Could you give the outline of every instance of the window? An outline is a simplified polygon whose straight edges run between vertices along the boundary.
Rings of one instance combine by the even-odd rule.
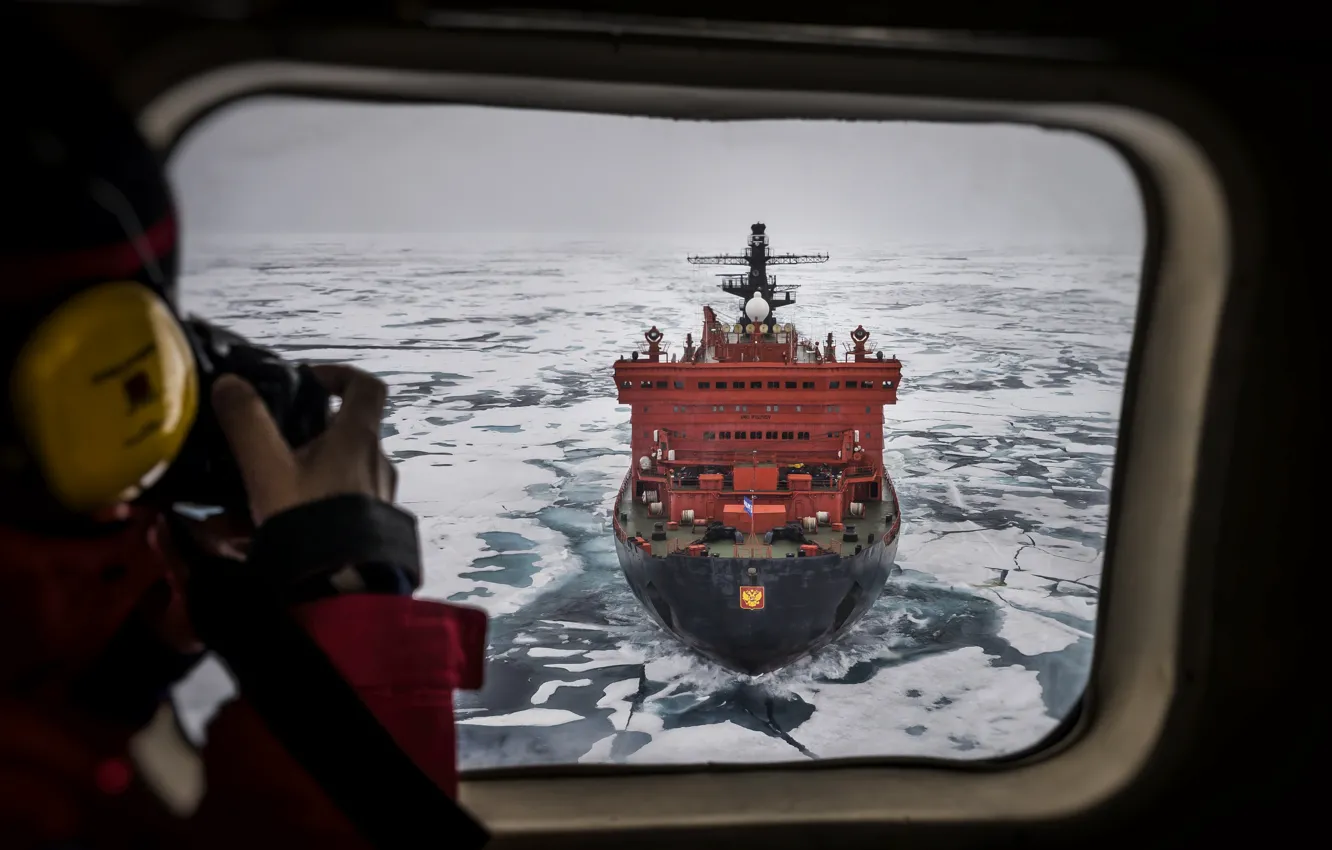
[[[760,389],[764,386],[762,381],[750,381],[750,388],[756,389]]]
[[[745,431],[734,431],[734,439],[743,440],[747,438],[747,435]]]
[[[245,319],[238,329],[261,345],[292,327],[277,311],[227,306],[300,289],[300,335],[320,347],[353,335],[374,348],[374,369],[391,375],[396,413],[383,441],[424,528],[457,524],[438,590],[457,601],[521,614],[491,636],[486,669],[494,681],[530,677],[530,691],[546,696],[559,680],[592,679],[591,688],[561,688],[548,703],[511,704],[503,689],[459,692],[458,762],[462,769],[611,761],[610,728],[574,735],[513,713],[530,705],[554,719],[592,718],[634,706],[633,694],[600,692],[627,674],[610,670],[571,673],[617,643],[591,630],[568,644],[569,619],[597,625],[603,612],[569,608],[558,581],[564,540],[537,519],[564,499],[604,505],[642,458],[654,427],[688,430],[687,441],[670,443],[691,478],[761,452],[807,463],[805,474],[835,460],[842,438],[812,439],[812,430],[857,429],[876,453],[889,435],[891,456],[910,439],[909,460],[889,458],[910,523],[899,558],[946,588],[1010,572],[1005,589],[947,596],[945,610],[918,605],[921,633],[937,632],[956,603],[988,624],[983,632],[884,670],[873,660],[777,726],[820,759],[861,756],[1001,757],[1038,743],[1076,700],[1091,655],[1122,373],[1119,362],[1133,336],[1135,271],[1144,263],[1138,234],[1121,241],[1118,225],[1138,218],[1134,178],[1105,145],[1093,139],[1015,126],[825,121],[726,122],[716,154],[692,137],[717,138],[719,126],[702,122],[428,104],[359,104],[268,96],[221,108],[193,127],[172,161],[186,251],[181,277],[182,311]],[[758,145],[807,175],[800,206],[859,222],[845,248],[800,234],[790,213],[768,211],[772,254],[830,253],[832,278],[903,241],[939,246],[913,253],[911,276],[931,285],[900,290],[894,300],[930,313],[928,347],[892,317],[820,284],[819,268],[795,265],[781,281],[802,284],[811,344],[833,330],[838,351],[832,363],[670,362],[631,360],[650,324],[700,348],[700,313],[710,291],[731,320],[736,298],[699,283],[693,304],[624,300],[625,273],[603,273],[607,256],[630,258],[638,239],[619,241],[617,223],[661,206],[660,181],[619,167],[626,144],[648,164],[666,155],[687,174],[732,173]],[[714,707],[703,715],[649,697],[625,728],[646,744],[631,759],[643,763],[804,759],[788,741],[740,729],[753,721],[727,694],[732,680],[706,686],[688,671],[653,671],[654,694],[684,684]],[[621,400],[584,405],[548,389],[553,348],[544,340],[505,347],[503,369],[470,368],[493,347],[494,316],[525,333],[535,327],[576,340],[615,336],[562,362],[626,400],[674,387],[657,423],[643,399],[636,417]],[[531,446],[560,438],[560,470],[574,490],[535,486],[527,475],[490,474],[485,506],[457,478],[500,458],[530,458]],[[661,250],[664,261],[685,268],[684,254],[741,254],[751,221],[697,208],[703,238]],[[880,351],[902,350],[909,389],[900,408],[878,407],[896,391],[896,362],[846,363],[842,343],[861,320]],[[947,176],[980,174],[986,186],[919,175],[937,190],[923,215],[915,192],[879,192],[942,164]],[[1072,362],[1103,363],[1102,374],[1058,388],[1058,406],[1044,402],[1064,367],[1046,349],[1053,338]],[[973,386],[999,377],[979,355],[998,344],[1013,386],[976,409]],[[974,528],[951,506],[953,486],[961,503],[1017,519],[1029,540],[1007,527]],[[472,281],[476,289],[409,287],[402,274],[419,264]],[[861,629],[827,648],[831,656],[879,657],[879,628]],[[391,345],[438,336],[457,337],[458,365]],[[844,422],[829,377],[842,371],[883,391],[851,393]],[[569,276],[539,290],[486,282],[560,267]],[[968,433],[1014,435],[1012,452],[987,452],[980,467],[957,463],[986,443]],[[524,188],[522,220],[501,204],[474,203],[497,185]],[[452,138],[467,138],[452,169],[433,168],[425,157]],[[884,692],[899,695],[902,710],[846,717]],[[617,583],[612,618],[642,619],[638,602]],[[849,178],[886,209],[859,213],[845,193]],[[751,380],[700,378],[713,365],[729,376],[754,366],[764,389],[750,391]],[[497,523],[462,521],[520,502],[528,506]],[[920,530],[969,532],[945,538],[957,546],[923,545]],[[724,724],[704,747],[688,734],[704,721]],[[863,547],[882,526],[877,514],[855,523]],[[241,281],[207,271],[225,263],[255,269]],[[937,162],[964,148],[943,141],[974,141],[973,161]],[[476,416],[410,405],[448,398]],[[522,747],[500,742],[506,723],[520,724]],[[733,411],[742,389],[756,399],[754,416]],[[368,296],[384,278],[400,282],[392,298]],[[1123,253],[1080,256],[1082,239]],[[690,651],[662,633],[661,649],[691,659]],[[792,393],[781,417],[775,380]],[[720,514],[708,500],[697,498],[697,515]],[[551,235],[533,251],[527,228]],[[356,202],[330,205],[328,186]],[[224,173],[227,192],[216,192],[208,175]],[[811,504],[830,497],[820,475]],[[729,325],[705,336],[724,347]],[[571,656],[528,655],[528,644]],[[557,191],[576,172],[579,192]],[[552,152],[550,128],[569,143]],[[1026,463],[1052,450],[1060,462]],[[985,695],[1020,693],[1000,706]],[[987,287],[949,285],[974,276]],[[874,142],[841,144],[857,133]]]
[[[840,387],[840,382],[836,380],[829,381],[829,389],[836,389]]]
[[[769,431],[765,433],[765,439],[773,440],[778,439],[778,432],[774,431]]]
[[[767,384],[767,388],[772,389],[777,389],[781,387],[781,381],[769,381]]]
[[[640,389],[652,389],[652,382],[645,380],[640,382]]]
[[[874,386],[874,382],[867,380],[862,380],[860,386],[864,389],[872,389]]]
[[[857,389],[857,382],[853,381],[847,381],[842,389],[849,390],[853,390]]]
[[[751,431],[749,435],[751,439],[756,440],[763,439],[763,432],[759,431]]]
[[[655,384],[656,388],[663,388],[663,389],[668,387],[668,382],[664,380],[659,380]]]

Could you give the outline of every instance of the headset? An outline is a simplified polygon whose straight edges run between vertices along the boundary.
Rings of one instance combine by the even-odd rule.
[[[201,376],[193,342],[165,299],[144,284],[131,280],[118,280],[86,287],[60,303],[35,326],[14,355],[8,373],[8,412],[18,442],[6,446],[8,465],[18,459],[21,474],[40,483],[42,490],[69,513],[85,514],[134,500],[160,480],[180,454],[199,415]]]

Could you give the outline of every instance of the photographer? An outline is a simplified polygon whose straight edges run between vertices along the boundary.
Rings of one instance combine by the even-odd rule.
[[[10,215],[0,251],[0,363],[7,385],[0,412],[0,847],[360,847],[405,845],[427,827],[453,847],[478,846],[485,834],[450,802],[458,789],[452,691],[480,686],[486,617],[478,610],[412,599],[422,577],[415,519],[391,505],[397,481],[378,441],[386,387],[372,376],[348,366],[296,368],[213,327],[180,319],[175,305],[177,226],[163,172],[125,114],[59,59],[33,50],[5,70],[12,80],[41,80],[6,104],[12,117],[0,149]],[[193,667],[205,649],[218,653],[237,678],[240,694],[213,719],[202,754],[203,799],[188,800],[188,768],[156,742],[167,689]],[[213,504],[225,510],[201,522],[180,515],[180,503]],[[330,417],[328,396],[342,399]]]

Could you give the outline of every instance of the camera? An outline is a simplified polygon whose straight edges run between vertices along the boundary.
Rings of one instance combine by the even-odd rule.
[[[181,451],[169,470],[145,495],[145,499],[166,504],[189,504],[246,514],[249,501],[240,471],[212,408],[211,394],[214,381],[223,374],[234,374],[252,384],[289,445],[295,450],[324,432],[331,416],[330,395],[307,365],[289,362],[273,351],[255,345],[239,335],[192,316],[182,323],[194,350],[200,377],[200,396],[197,420]]]

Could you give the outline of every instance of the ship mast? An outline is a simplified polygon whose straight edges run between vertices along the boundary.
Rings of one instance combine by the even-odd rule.
[[[794,304],[796,284],[778,286],[776,276],[767,274],[767,265],[789,265],[827,262],[828,254],[770,254],[765,224],[760,222],[751,225],[751,232],[743,255],[693,255],[686,257],[689,263],[697,265],[748,265],[748,274],[722,274],[721,290],[741,299],[741,314],[745,314],[745,305],[757,295],[763,299],[772,313],[778,308]]]

